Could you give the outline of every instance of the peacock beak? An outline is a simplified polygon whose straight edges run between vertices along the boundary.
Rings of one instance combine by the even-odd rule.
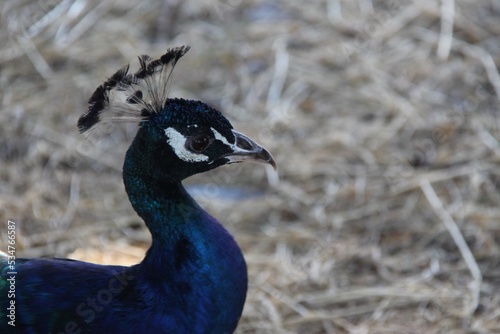
[[[226,154],[222,157],[227,159],[229,164],[238,162],[247,161],[254,161],[266,163],[272,166],[277,171],[277,166],[275,161],[271,153],[251,139],[245,135],[232,129],[232,132],[235,138],[235,143],[231,146],[232,152]]]

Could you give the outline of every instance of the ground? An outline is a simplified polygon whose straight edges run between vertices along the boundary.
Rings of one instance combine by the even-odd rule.
[[[191,44],[192,50],[177,64],[169,96],[202,100],[221,110],[238,130],[255,139],[273,153],[279,166],[279,181],[261,165],[232,165],[188,180],[188,187],[203,206],[224,224],[239,242],[248,263],[250,286],[246,306],[237,333],[500,333],[500,144],[500,73],[499,2],[466,0],[418,1],[331,0],[306,2],[253,0],[120,2],[116,1],[4,1],[0,6],[0,89],[2,93],[0,117],[0,250],[7,251],[8,220],[16,225],[16,257],[69,257],[92,262],[129,265],[140,261],[149,245],[149,233],[130,206],[121,181],[122,158],[136,130],[135,124],[120,123],[87,136],[80,135],[75,125],[95,87],[127,62],[136,67],[138,54],[160,55],[169,47]]]

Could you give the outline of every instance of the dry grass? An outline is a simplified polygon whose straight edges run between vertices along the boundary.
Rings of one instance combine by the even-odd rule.
[[[238,333],[491,333],[500,331],[500,168],[499,123],[500,7],[497,1],[414,1],[328,0],[301,4],[290,0],[152,1],[131,5],[116,1],[25,1],[2,2],[0,23],[1,113],[0,221],[14,220],[18,225],[18,256],[68,256],[94,262],[131,264],[140,261],[149,244],[149,235],[131,208],[123,190],[120,171],[125,149],[135,133],[134,125],[119,124],[87,139],[77,133],[76,122],[92,90],[108,75],[143,52],[157,56],[168,47],[189,43],[193,48],[176,68],[172,95],[203,100],[221,109],[238,129],[263,143],[275,156],[280,168],[280,184],[268,186],[263,167],[246,165],[232,166],[194,178],[189,183],[202,204],[225,224],[241,244],[248,262],[251,286]],[[5,248],[6,228],[1,228],[0,247]]]

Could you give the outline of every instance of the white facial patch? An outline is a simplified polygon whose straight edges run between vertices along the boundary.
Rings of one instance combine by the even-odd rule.
[[[188,162],[200,162],[209,160],[209,157],[205,155],[196,153],[189,151],[186,147],[186,142],[187,138],[179,132],[173,128],[169,127],[164,130],[167,137],[168,137],[167,142],[172,148],[177,156],[182,160]]]

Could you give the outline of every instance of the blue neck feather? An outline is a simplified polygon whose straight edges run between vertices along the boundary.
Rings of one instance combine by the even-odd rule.
[[[247,286],[247,275],[246,266],[241,251],[232,237],[217,220],[204,211],[186,191],[180,181],[163,181],[157,178],[158,173],[151,173],[143,169],[144,164],[136,160],[141,159],[137,146],[132,144],[125,160],[124,171],[124,184],[132,206],[145,222],[152,234],[152,245],[142,263],[137,266],[138,274],[137,287],[144,290],[140,293],[156,305],[157,311],[168,315],[177,314],[185,316],[186,327],[195,324],[200,327],[191,332],[231,332],[235,329],[245,301]]]

